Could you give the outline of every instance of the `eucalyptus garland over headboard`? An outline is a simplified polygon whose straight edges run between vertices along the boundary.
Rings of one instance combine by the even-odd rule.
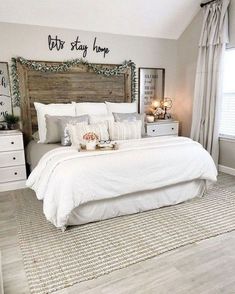
[[[105,67],[105,65],[99,65],[90,63],[83,59],[76,59],[70,60],[63,62],[58,65],[47,65],[47,64],[35,61],[27,60],[21,57],[13,58],[12,59],[11,71],[12,81],[12,90],[13,102],[14,106],[20,106],[20,97],[19,82],[19,78],[17,70],[17,62],[23,65],[32,70],[43,72],[51,72],[55,73],[58,72],[65,72],[78,65],[85,65],[88,69],[92,69],[96,73],[100,75],[109,76],[117,76],[121,74],[124,69],[131,68],[131,97],[133,102],[135,100],[137,83],[136,72],[136,67],[135,63],[130,60],[128,61],[124,61],[123,63],[112,68]]]

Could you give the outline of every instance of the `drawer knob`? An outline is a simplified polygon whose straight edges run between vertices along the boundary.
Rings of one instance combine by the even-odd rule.
[[[13,160],[16,160],[15,156],[14,158],[13,156]]]
[[[17,172],[14,172],[15,175],[17,175]]]
[[[12,141],[11,144],[14,144],[14,141]]]
[[[174,130],[174,127],[172,127],[172,130]]]
[[[155,129],[151,130],[154,132],[155,132]]]

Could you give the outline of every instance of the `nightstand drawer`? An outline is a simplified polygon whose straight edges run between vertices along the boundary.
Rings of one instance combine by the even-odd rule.
[[[152,136],[156,136],[173,135],[178,135],[178,123],[168,123],[170,124],[164,123],[162,123],[157,124],[151,124],[153,125],[148,124],[147,127],[147,135]]]
[[[13,181],[22,180],[26,179],[26,175],[25,166],[23,165],[19,166],[10,167],[0,168],[0,183],[10,182]]]
[[[8,167],[18,165],[24,165],[25,163],[25,159],[24,152],[23,150],[21,151],[17,151],[5,152],[1,152],[0,155],[0,167]]]
[[[0,139],[0,151],[7,151],[16,150],[20,150],[24,148],[23,146],[23,142],[22,135],[10,135],[8,136],[1,136]]]

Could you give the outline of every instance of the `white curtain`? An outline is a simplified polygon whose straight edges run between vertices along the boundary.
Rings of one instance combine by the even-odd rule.
[[[216,165],[218,165],[219,149],[219,129],[222,95],[222,81],[223,55],[226,43],[228,43],[228,8],[230,0],[218,0],[210,4],[204,6],[204,20],[199,45],[199,51],[195,84],[193,110],[191,133],[191,138],[201,143],[206,150],[212,155]]]

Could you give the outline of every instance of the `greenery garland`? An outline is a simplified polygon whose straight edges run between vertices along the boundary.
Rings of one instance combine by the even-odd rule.
[[[12,90],[13,102],[14,106],[20,106],[20,97],[19,82],[19,78],[17,70],[17,62],[19,62],[23,65],[27,66],[28,68],[36,71],[45,72],[64,72],[69,70],[73,67],[79,65],[84,65],[91,69],[96,73],[106,76],[117,76],[122,74],[123,70],[127,68],[131,68],[131,89],[132,101],[134,101],[136,96],[137,81],[136,74],[136,67],[135,63],[130,60],[129,61],[125,61],[120,65],[118,65],[113,68],[109,68],[102,65],[97,65],[90,63],[85,60],[81,59],[75,59],[66,61],[58,65],[48,65],[39,62],[27,60],[21,57],[16,58],[12,58],[11,72],[12,82]]]

